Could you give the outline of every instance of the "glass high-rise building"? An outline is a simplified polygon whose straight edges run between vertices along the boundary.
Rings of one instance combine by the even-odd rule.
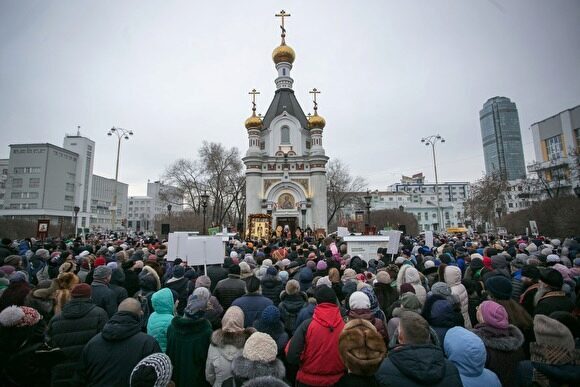
[[[508,180],[522,179],[526,177],[526,173],[518,114],[517,108],[515,103],[511,102],[509,98],[503,97],[494,97],[486,101],[479,113],[484,154],[486,174],[498,173],[504,178]]]

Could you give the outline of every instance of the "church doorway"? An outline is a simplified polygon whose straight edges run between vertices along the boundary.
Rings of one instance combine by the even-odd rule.
[[[298,226],[298,218],[296,217],[279,217],[277,218],[276,219],[276,231],[281,230],[283,230],[285,226],[289,227],[292,234],[290,235],[295,235],[295,231],[297,226]],[[280,230],[278,227],[279,225],[281,228]]]

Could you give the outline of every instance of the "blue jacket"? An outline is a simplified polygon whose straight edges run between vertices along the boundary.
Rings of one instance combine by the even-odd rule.
[[[501,387],[501,384],[496,374],[488,369],[484,368],[486,360],[486,350],[483,341],[476,335],[470,331],[462,327],[453,327],[446,332],[444,343],[444,349],[448,359],[456,366],[460,374],[461,381],[465,387]]]
[[[151,299],[153,308],[155,311],[149,317],[147,325],[147,333],[155,338],[159,344],[163,352],[166,352],[167,342],[167,330],[170,325],[173,318],[174,305],[173,292],[167,288],[163,288],[153,294]]]
[[[244,314],[244,328],[250,327],[253,325],[254,321],[260,318],[263,311],[266,307],[273,304],[272,300],[257,293],[247,294],[234,300],[232,304],[239,307],[243,310]]]

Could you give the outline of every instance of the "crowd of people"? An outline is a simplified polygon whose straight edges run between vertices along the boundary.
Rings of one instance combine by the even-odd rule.
[[[347,254],[347,244],[335,237],[296,239],[277,237],[267,240],[232,240],[226,245],[223,266],[190,267],[180,259],[166,260],[167,245],[158,239],[97,237],[67,241],[1,240],[0,249],[0,385],[5,386],[345,386],[580,386],[580,238],[511,237],[502,239],[486,235],[437,235],[431,248],[422,237],[403,237],[397,255],[379,247],[375,258],[367,260]]]

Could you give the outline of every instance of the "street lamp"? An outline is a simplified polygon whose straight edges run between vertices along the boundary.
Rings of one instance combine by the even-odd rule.
[[[203,226],[202,235],[205,235],[206,231],[206,211],[208,203],[209,197],[209,195],[204,191],[205,192],[201,195],[200,196],[203,214]]]
[[[108,131],[107,135],[111,137],[114,133],[118,137],[117,152],[116,162],[115,181],[113,199],[111,209],[111,213],[112,217],[111,222],[111,231],[115,231],[116,227],[117,201],[117,189],[118,181],[119,161],[121,141],[123,139],[127,140],[133,135],[133,131],[121,128],[113,127]]]
[[[367,194],[362,198],[364,199],[367,211],[367,222],[370,228],[371,222],[370,213],[371,203],[372,197],[369,191],[367,189]]]
[[[437,168],[435,148],[436,143],[439,142],[444,143],[445,139],[437,133],[436,135],[432,135],[422,138],[421,141],[423,143],[427,146],[431,145],[432,149],[433,163],[434,167],[435,179],[435,185],[437,204],[437,213],[438,225],[440,228],[442,224],[441,220],[440,201],[439,197],[438,180]]]
[[[78,206],[74,206],[73,210],[74,212],[74,218],[75,236],[75,240],[77,237],[77,226],[78,212],[80,211],[80,207]]]

